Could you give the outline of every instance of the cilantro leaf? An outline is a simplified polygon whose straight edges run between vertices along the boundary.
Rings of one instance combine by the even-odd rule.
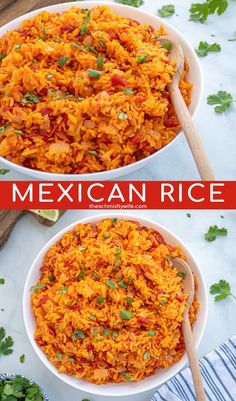
[[[191,5],[190,10],[190,20],[193,21],[198,21],[202,23],[204,23],[207,19],[210,14],[213,14],[217,12],[218,16],[219,15],[223,14],[226,10],[228,6],[228,0],[207,0],[203,3],[195,3]]]
[[[127,5],[131,6],[136,7],[136,8],[141,6],[144,2],[143,0],[114,0],[118,3]]]
[[[162,8],[158,10],[158,15],[163,18],[165,18],[171,16],[175,13],[175,6],[171,4],[167,5],[162,6]]]
[[[69,59],[69,57],[60,57],[57,61],[59,62],[57,63],[61,66],[59,67],[63,67]]]
[[[220,113],[225,112],[231,105],[233,101],[233,98],[231,94],[226,92],[227,91],[218,91],[218,93],[217,94],[209,95],[207,99],[207,103],[210,105],[218,105],[214,108],[215,110],[215,112]]]
[[[9,172],[11,171],[9,169],[5,169],[3,168],[1,169],[0,170],[0,175],[4,175],[8,173]]]
[[[210,226],[207,233],[205,233],[205,239],[210,242],[214,241],[215,240],[217,236],[227,236],[228,232],[227,229],[223,228],[219,229],[215,224],[214,226]]]
[[[218,15],[222,15],[226,10],[228,6],[228,0],[208,0],[208,2],[209,14],[213,14],[217,12]]]
[[[2,326],[0,329],[0,356],[4,355],[5,356],[9,355],[13,353],[13,349],[12,348],[14,344],[13,338],[9,336],[7,337],[6,338],[6,333],[4,328]]]
[[[216,43],[210,44],[205,41],[201,41],[199,44],[197,49],[195,49],[196,52],[199,57],[203,57],[208,55],[209,52],[219,52],[221,51],[221,47],[220,45]]]
[[[217,294],[214,299],[216,302],[220,301],[230,296],[231,296],[236,299],[236,298],[231,292],[230,284],[226,281],[225,280],[221,280],[217,283],[215,283],[211,285],[210,289],[210,293],[215,295],[216,294]]]
[[[190,8],[190,21],[198,21],[203,23],[207,20],[209,13],[208,7],[208,3],[207,2],[202,4],[196,3],[192,4]]]

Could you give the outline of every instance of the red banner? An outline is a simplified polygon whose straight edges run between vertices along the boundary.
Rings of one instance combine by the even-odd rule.
[[[96,210],[101,209],[170,209],[236,209],[236,181],[203,182],[201,181],[194,182],[186,181],[131,181],[82,182],[72,181],[54,182],[22,181],[2,181],[0,184],[0,209],[92,209]]]

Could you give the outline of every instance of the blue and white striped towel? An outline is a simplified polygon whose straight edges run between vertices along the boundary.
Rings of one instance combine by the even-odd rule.
[[[234,336],[219,347],[202,358],[200,362],[201,371],[203,378],[207,401],[236,401],[236,336]],[[152,398],[151,401],[196,401],[193,383],[190,369],[187,368],[175,376],[159,389]]]

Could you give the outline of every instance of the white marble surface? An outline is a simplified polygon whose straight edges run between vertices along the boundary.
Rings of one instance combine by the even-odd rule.
[[[215,16],[211,16],[205,24],[196,23],[189,21],[189,8],[191,3],[197,1],[189,0],[145,0],[145,4],[141,7],[155,14],[158,8],[165,4],[175,3],[176,9],[176,15],[166,19],[170,23],[182,32],[194,47],[197,47],[200,40],[205,40],[211,43],[216,42],[221,44],[222,49],[221,53],[212,53],[205,57],[200,59],[203,71],[204,85],[203,98],[200,109],[195,121],[201,135],[202,140],[211,162],[217,179],[233,180],[236,179],[236,139],[235,130],[236,122],[235,103],[227,113],[217,115],[212,106],[207,105],[206,100],[208,95],[218,92],[218,90],[225,90],[232,93],[236,101],[235,71],[236,59],[236,42],[229,42],[228,39],[232,37],[235,30],[236,8],[235,2],[229,1],[230,5],[227,12],[221,17]],[[138,180],[142,179],[163,180],[185,180],[198,179],[198,174],[191,155],[184,137],[181,137],[167,152],[163,152],[158,159],[148,166],[141,170],[124,177],[124,179]],[[4,180],[13,179],[27,179],[27,177],[12,171],[3,178]],[[212,33],[216,37],[211,37]]]
[[[0,277],[6,278],[6,284],[0,287],[0,308],[4,309],[0,314],[0,325],[7,328],[7,333],[13,337],[15,342],[14,352],[11,356],[0,358],[0,371],[21,373],[33,378],[40,383],[48,394],[51,401],[81,401],[84,397],[94,401],[109,401],[108,398],[89,395],[76,391],[56,378],[46,370],[33,351],[25,332],[22,316],[22,296],[25,279],[30,266],[35,256],[42,246],[52,235],[65,226],[78,219],[94,213],[90,211],[68,211],[55,226],[48,228],[41,226],[29,215],[24,217],[16,226],[6,246],[0,253]],[[232,1],[226,16],[218,17],[211,17],[207,23],[203,25],[193,23],[188,21],[188,11],[191,1],[174,0],[178,16],[171,17],[167,20],[183,32],[195,47],[200,40],[216,41],[222,45],[222,54],[213,54],[201,60],[203,68],[205,84],[203,101],[196,122],[200,130],[204,142],[218,179],[235,179],[236,175],[235,157],[236,153],[235,118],[235,107],[223,115],[216,115],[211,107],[206,104],[206,96],[221,89],[229,91],[236,97],[234,81],[236,47],[236,42],[227,42],[235,29],[236,6]],[[172,230],[184,240],[199,261],[208,287],[214,282],[222,278],[230,281],[233,290],[236,294],[236,281],[235,268],[236,260],[235,245],[236,239],[235,212],[203,211],[193,211],[190,219],[186,217],[185,211],[140,211],[139,215],[151,218]],[[171,150],[172,154],[166,152],[155,163],[139,172],[133,174],[124,179],[182,179],[198,178],[189,150],[183,137]],[[216,305],[210,295],[209,300],[209,316],[206,332],[199,350],[199,356],[203,355],[236,333],[235,302],[232,298]],[[229,233],[227,238],[221,238],[212,243],[208,243],[204,239],[203,234],[211,224],[228,227]],[[132,401],[148,401],[153,393],[151,392],[132,397],[114,397],[113,400]],[[155,13],[159,5],[172,3],[168,0],[163,0],[157,4],[156,0],[146,0],[143,8]],[[27,178],[12,171],[1,179],[25,179]],[[26,354],[25,364],[20,363],[19,358],[22,353]],[[211,38],[211,34],[215,34],[217,38]],[[221,220],[220,216],[224,214],[225,218]]]
[[[54,227],[47,228],[38,224],[31,215],[24,216],[17,224],[6,246],[0,253],[0,277],[6,278],[6,284],[0,287],[0,308],[4,308],[4,312],[0,312],[0,326],[7,327],[7,334],[12,336],[15,340],[14,353],[10,356],[0,358],[0,372],[15,372],[27,375],[38,381],[49,395],[50,401],[81,401],[84,397],[92,401],[113,401],[111,397],[107,398],[83,393],[71,388],[57,378],[44,367],[34,352],[26,335],[22,318],[22,296],[24,284],[29,268],[35,256],[48,239],[63,227],[81,218],[94,214],[92,211],[68,211]],[[192,217],[188,218],[185,211],[139,211],[138,215],[150,218],[170,229],[183,240],[196,257],[203,272],[208,288],[213,283],[223,278],[231,282],[232,290],[236,295],[236,277],[235,273],[236,257],[235,249],[236,237],[235,212],[201,211],[192,211]],[[229,299],[219,303],[213,302],[213,297],[209,294],[209,317],[205,334],[199,349],[199,356],[205,354],[236,333],[235,300]],[[228,237],[222,237],[211,243],[207,242],[203,235],[210,225],[215,225],[228,228]],[[149,401],[154,390],[136,396],[122,397],[115,397],[114,400],[127,401]],[[26,356],[25,364],[21,364],[19,358],[23,352]],[[219,216],[224,214],[224,220]]]

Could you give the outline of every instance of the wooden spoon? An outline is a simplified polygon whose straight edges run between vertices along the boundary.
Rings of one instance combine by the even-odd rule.
[[[185,310],[183,314],[183,318],[182,327],[185,344],[186,350],[193,379],[195,389],[196,397],[198,401],[206,401],[206,397],[204,389],[203,382],[196,353],[195,345],[191,327],[189,319],[189,310],[194,298],[194,280],[192,272],[188,264],[183,260],[179,258],[172,258],[173,267],[175,267],[179,272],[183,272],[185,274],[184,283],[184,292],[188,294],[188,297]]]
[[[184,132],[192,153],[194,159],[200,175],[201,179],[207,181],[211,181],[215,180],[214,174],[203,146],[197,130],[194,124],[190,113],[186,105],[179,88],[179,82],[182,76],[184,68],[184,55],[181,47],[177,41],[173,38],[169,36],[162,36],[157,39],[162,44],[171,44],[171,47],[169,51],[169,58],[176,62],[176,72],[172,79],[171,83],[168,84],[168,89],[170,94],[171,100],[180,123]]]

